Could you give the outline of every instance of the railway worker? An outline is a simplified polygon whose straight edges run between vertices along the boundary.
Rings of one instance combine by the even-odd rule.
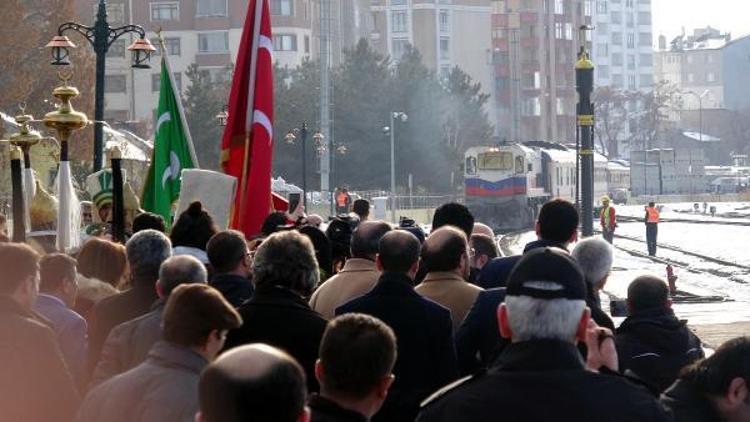
[[[648,206],[644,208],[646,213],[644,221],[646,225],[646,233],[648,252],[649,256],[655,256],[657,248],[658,225],[660,220],[660,215],[659,211],[656,207],[654,202],[649,202]]]
[[[616,222],[616,215],[615,208],[610,205],[610,198],[606,195],[601,198],[602,207],[600,217],[602,232],[604,239],[611,244],[613,240],[615,228],[617,227]]]

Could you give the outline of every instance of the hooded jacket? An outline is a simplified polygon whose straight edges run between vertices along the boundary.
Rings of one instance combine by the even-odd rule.
[[[663,309],[643,311],[626,319],[617,330],[615,339],[618,353],[620,371],[624,373],[629,371],[659,391],[663,391],[675,381],[680,370],[685,366],[699,359],[704,357],[700,339],[688,329],[685,321],[678,320],[671,310]]]

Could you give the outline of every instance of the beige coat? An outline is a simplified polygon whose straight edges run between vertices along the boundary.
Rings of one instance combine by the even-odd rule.
[[[380,275],[373,261],[360,258],[352,258],[347,260],[342,270],[337,274],[326,281],[315,291],[310,300],[310,306],[324,317],[329,320],[335,317],[335,309],[350,300],[368,293],[376,284]]]
[[[483,289],[467,282],[457,274],[452,272],[432,272],[427,274],[423,282],[418,285],[415,289],[419,294],[436,302],[450,309],[453,322],[454,333],[455,333],[475,301],[479,293]]]

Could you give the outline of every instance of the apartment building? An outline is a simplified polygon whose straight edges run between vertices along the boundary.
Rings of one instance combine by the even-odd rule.
[[[491,0],[372,0],[371,7],[373,28],[370,38],[372,45],[383,54],[388,54],[393,60],[399,60],[407,45],[412,45],[419,50],[427,67],[441,74],[446,74],[453,66],[458,66],[475,80],[481,83],[487,93],[494,95],[492,91],[493,81],[491,60]],[[488,110],[494,123],[495,112]]]
[[[592,49],[593,53],[592,58],[596,66],[595,78],[596,86],[603,86],[632,91],[651,91],[653,84],[653,44],[651,0],[596,0],[592,18],[595,28],[593,35]]]
[[[177,85],[184,91],[188,82],[185,72],[194,62],[202,69],[208,71],[213,79],[218,81],[228,77],[231,66],[235,63],[249,0],[108,0],[107,5],[109,23],[113,27],[133,23],[143,26],[156,46],[155,31],[161,29]],[[152,59],[150,70],[130,69],[130,53],[125,49],[132,41],[132,36],[124,36],[111,46],[107,59],[105,89],[105,119],[111,122],[136,121],[150,123],[158,100],[160,63],[158,52]],[[273,33],[274,59],[282,66],[296,66],[307,58],[316,58],[319,51],[320,0],[270,0]],[[342,50],[354,44],[358,38],[369,34],[369,0],[327,0],[331,6],[330,28],[332,64],[340,60]],[[91,25],[94,21],[99,0],[77,0],[76,7],[79,22]],[[79,45],[86,43],[74,35],[70,38]]]
[[[591,24],[591,0],[493,0],[492,5],[492,37],[493,47],[491,59],[494,71],[496,100],[500,136],[510,141],[523,141],[540,140],[569,142],[575,139],[575,122],[577,95],[575,88],[575,65],[580,46],[585,43],[590,48],[590,33],[578,30],[582,26]]]

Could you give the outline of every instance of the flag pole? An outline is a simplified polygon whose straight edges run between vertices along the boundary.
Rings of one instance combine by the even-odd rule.
[[[200,166],[195,150],[189,126],[188,126],[182,102],[181,89],[177,85],[172,72],[168,57],[168,52],[162,34],[161,27],[156,33],[162,53],[162,58],[167,71],[168,77],[173,88],[176,98],[175,98],[180,119],[185,134],[187,138],[188,148],[195,168],[200,168]]]
[[[239,218],[241,219],[245,217],[247,194],[246,189],[247,183],[250,146],[255,107],[255,88],[257,72],[257,67],[261,21],[265,0],[255,0],[253,35],[250,69],[250,77],[248,85],[248,112],[246,112],[244,150],[240,198],[240,211]]]

